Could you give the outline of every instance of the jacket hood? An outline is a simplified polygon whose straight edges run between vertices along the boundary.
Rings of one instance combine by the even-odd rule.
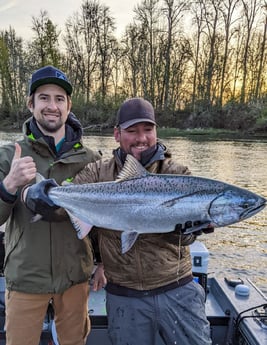
[[[36,118],[32,117],[25,121],[23,125],[23,132],[26,136],[30,136],[34,139],[38,140],[39,138],[43,138],[48,145],[53,151],[57,155],[61,155],[65,152],[69,151],[72,147],[78,143],[82,146],[81,144],[82,140],[82,126],[80,122],[74,114],[70,112],[66,121],[65,126],[65,137],[60,150],[57,152],[55,145],[54,138],[48,135],[44,135],[37,125]]]

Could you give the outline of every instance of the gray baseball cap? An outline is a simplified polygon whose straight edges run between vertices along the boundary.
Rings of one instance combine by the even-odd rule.
[[[137,98],[132,98],[125,101],[123,103],[119,109],[117,115],[117,119],[116,126],[125,129],[135,124],[142,122],[148,122],[156,125],[154,108],[150,102],[142,98],[136,97]]]

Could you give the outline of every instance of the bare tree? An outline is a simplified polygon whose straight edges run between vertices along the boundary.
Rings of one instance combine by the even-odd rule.
[[[177,34],[179,30],[179,23],[181,20],[184,13],[188,8],[188,1],[184,1],[178,0],[179,1],[171,0],[163,0],[163,12],[166,16],[167,22],[167,34],[166,47],[164,57],[165,65],[164,78],[162,84],[164,95],[164,109],[167,109],[169,106],[169,100],[170,78],[170,74],[171,58],[173,47],[174,41],[177,40]]]
[[[239,20],[239,18],[233,18],[236,8],[239,4],[239,0],[223,0],[221,6],[219,9],[222,15],[224,26],[225,35],[224,48],[221,77],[220,84],[220,90],[218,100],[218,106],[221,108],[223,104],[225,87],[226,85],[226,72],[229,67],[228,65],[230,49],[229,48],[231,40],[232,39],[236,29],[234,28],[232,29],[233,24]]]
[[[267,71],[265,70],[264,72],[264,66],[266,66],[267,55],[266,51],[267,29],[267,2],[266,0],[262,7],[264,11],[263,28],[262,40],[260,43],[260,55],[259,62],[258,71],[256,79],[255,98],[255,99],[259,99],[261,95],[262,87],[263,85],[264,75]]]
[[[110,80],[112,72],[111,64],[112,50],[116,46],[117,42],[114,36],[115,24],[113,17],[110,14],[110,9],[103,5],[99,5],[98,9],[99,13],[98,20],[95,21],[96,36],[97,42],[97,49],[99,53],[99,62],[100,86],[100,92],[102,101],[104,101],[108,91],[108,84]]]
[[[95,91],[94,79],[97,69],[98,58],[97,49],[97,36],[95,23],[98,19],[98,3],[88,1],[84,1],[81,7],[81,13],[75,13],[73,17],[68,19],[66,23],[66,35],[63,37],[66,45],[67,51],[68,66],[71,72],[72,78],[75,88],[75,97],[83,100],[87,103],[91,100]]]
[[[218,37],[219,15],[219,8],[221,5],[221,0],[212,0],[203,2],[204,6],[204,16],[206,27],[206,32],[209,43],[209,50],[207,56],[207,63],[205,71],[205,96],[204,103],[206,108],[210,109],[212,105],[212,87],[213,79],[215,72],[216,50],[216,46],[217,42],[216,41]]]
[[[122,52],[124,68],[123,83],[123,90],[126,94],[128,90],[128,96],[135,96],[139,94],[140,88],[140,83],[141,65],[143,62],[140,55],[142,55],[142,49],[140,49],[141,44],[140,43],[141,40],[140,29],[136,24],[129,24],[127,28],[124,36],[122,40],[122,46],[123,52]]]
[[[155,82],[154,78],[155,58],[155,42],[158,29],[157,28],[158,24],[159,12],[158,3],[159,5],[159,0],[143,0],[141,4],[136,6],[134,10],[136,20],[140,22],[141,26],[142,39],[142,43],[144,48],[143,53],[147,52],[147,59],[144,59],[144,62],[147,62],[145,74],[143,72],[143,76],[146,75],[146,81],[143,77],[143,88],[144,96],[149,99],[154,103],[155,95]]]
[[[244,24],[246,32],[244,32],[246,38],[245,39],[244,50],[242,62],[243,72],[241,91],[240,98],[240,103],[244,103],[246,99],[246,91],[248,72],[249,45],[250,46],[253,29],[253,25],[255,21],[257,13],[259,10],[259,1],[257,0],[242,0],[244,19]]]
[[[66,33],[64,40],[67,48],[68,64],[76,86],[77,86],[76,97],[81,97],[85,94],[85,100],[87,103],[96,97],[97,92],[99,89],[103,101],[107,93],[108,83],[111,77],[112,70],[111,65],[112,51],[116,46],[117,42],[112,34],[115,29],[114,21],[109,12],[109,8],[101,4],[97,1],[91,1],[85,0],[82,4],[81,9],[81,13],[77,13],[66,22]]]
[[[19,122],[19,113],[24,108],[25,102],[25,93],[27,90],[27,70],[25,66],[25,56],[23,50],[22,38],[16,36],[15,30],[10,27],[8,31],[4,31],[0,32],[0,97],[2,114],[4,115],[10,116],[14,122]]]
[[[41,10],[39,17],[32,17],[32,29],[34,33],[34,37],[30,45],[30,50],[34,57],[36,67],[44,66],[48,64],[52,64],[56,66],[60,65],[59,37],[60,33],[57,29],[57,27],[48,16],[48,12]]]
[[[193,15],[192,22],[192,23],[196,25],[195,46],[193,57],[193,64],[194,68],[193,73],[193,80],[192,101],[192,109],[194,114],[196,111],[196,100],[198,96],[197,91],[197,82],[199,82],[198,74],[199,68],[199,61],[201,37],[204,31],[204,10],[202,1],[198,2],[200,3],[194,2],[196,3],[192,4],[191,11]]]

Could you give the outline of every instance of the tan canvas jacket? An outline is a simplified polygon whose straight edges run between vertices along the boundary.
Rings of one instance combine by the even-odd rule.
[[[131,249],[125,254],[121,254],[121,232],[106,229],[94,228],[93,231],[97,235],[100,253],[104,267],[106,276],[108,281],[122,286],[139,290],[149,290],[163,286],[191,275],[192,273],[191,258],[188,245],[194,241],[194,236],[190,235],[184,236],[174,232],[158,234],[141,234]],[[111,159],[103,160],[88,164],[76,177],[74,183],[84,183],[110,181],[115,180],[121,168],[121,164],[119,160],[113,157]],[[148,169],[152,173],[184,174],[190,174],[189,170],[185,167],[174,163],[167,153],[165,160],[154,162]]]

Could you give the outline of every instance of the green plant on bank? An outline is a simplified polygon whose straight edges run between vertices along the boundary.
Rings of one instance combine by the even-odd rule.
[[[261,113],[257,120],[255,125],[255,129],[259,130],[261,129],[263,131],[267,131],[267,109],[265,108]]]

